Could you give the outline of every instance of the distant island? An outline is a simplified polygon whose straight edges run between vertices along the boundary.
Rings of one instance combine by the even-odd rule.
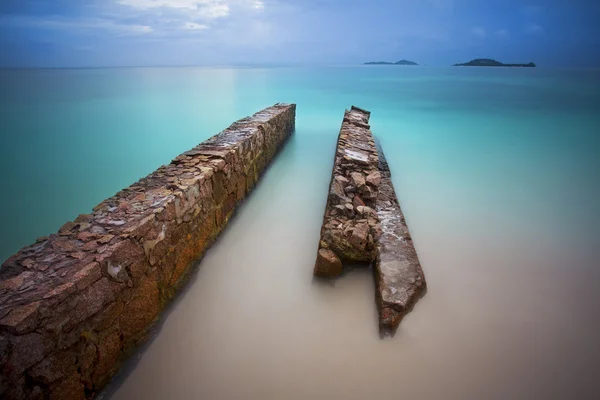
[[[491,67],[536,67],[535,63],[531,62],[527,64],[505,64],[495,60],[491,59],[475,59],[465,63],[454,64],[454,66],[468,66]]]
[[[418,65],[418,64],[412,61],[406,60],[401,60],[395,63],[382,61],[374,62],[367,62],[363,65],[414,65]]]

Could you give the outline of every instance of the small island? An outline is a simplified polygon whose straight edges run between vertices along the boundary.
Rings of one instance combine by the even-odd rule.
[[[536,67],[535,63],[531,62],[527,64],[505,64],[495,60],[491,59],[475,59],[465,63],[454,64],[454,66],[467,66],[490,67]]]
[[[418,65],[418,64],[412,61],[406,60],[401,60],[395,63],[383,61],[371,62],[367,62],[363,65],[410,65],[414,66]]]

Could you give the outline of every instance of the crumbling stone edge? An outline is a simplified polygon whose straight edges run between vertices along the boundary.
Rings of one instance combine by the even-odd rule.
[[[7,260],[0,270],[0,397],[8,399],[76,399],[93,398],[111,378],[127,355],[143,340],[163,309],[185,282],[197,260],[201,258],[225,227],[241,201],[249,194],[268,165],[295,129],[295,104],[278,104],[236,122],[222,132],[177,157],[171,162],[96,206],[91,214],[82,215],[62,226],[57,233],[37,240],[35,244],[24,248]]]

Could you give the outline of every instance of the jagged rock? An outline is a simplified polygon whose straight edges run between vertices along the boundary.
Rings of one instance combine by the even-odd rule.
[[[360,197],[361,196],[355,195],[352,201],[354,207],[358,209],[358,207],[364,207],[365,205],[365,204]]]
[[[358,172],[352,172],[350,175],[353,185],[360,191],[365,185],[366,184],[364,175],[362,173]]]
[[[378,188],[381,182],[381,173],[379,171],[371,173],[367,176],[366,181],[367,184],[375,188]]]
[[[318,270],[318,275],[325,277],[332,277],[339,276],[343,270],[341,261],[334,252],[328,249],[322,249],[319,249],[315,268]]]
[[[367,238],[369,234],[369,228],[368,224],[364,223],[360,223],[355,226],[352,234],[349,241],[355,247],[360,250],[364,250],[366,247],[368,242]]]
[[[342,204],[349,201],[345,193],[343,185],[339,179],[334,179],[331,186],[330,193],[330,200],[332,204]]]

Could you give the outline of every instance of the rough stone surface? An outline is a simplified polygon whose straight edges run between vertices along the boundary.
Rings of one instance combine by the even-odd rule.
[[[335,277],[341,274],[343,270],[342,262],[341,261],[334,252],[328,249],[319,249],[315,269],[318,273],[319,276]]]
[[[77,399],[94,396],[117,369],[124,353],[141,340],[168,300],[175,294],[188,273],[193,261],[201,257],[226,225],[236,206],[251,190],[268,164],[295,128],[295,105],[278,104],[233,124],[224,131],[177,157],[173,161],[96,206],[91,214],[82,215],[62,226],[57,233],[40,239],[8,259],[0,270],[0,397],[10,399],[43,398]]]
[[[318,257],[313,274],[320,276],[333,277],[342,274],[342,268],[323,268],[324,262],[321,250],[326,249],[343,262],[370,262],[376,258],[376,248],[375,243],[377,219],[375,214],[371,219],[365,219],[358,209],[365,206],[375,209],[375,197],[372,190],[377,190],[376,185],[373,189],[367,185],[366,177],[378,172],[378,155],[375,143],[368,125],[370,113],[353,106],[345,115],[339,135],[331,181],[320,238]]]
[[[385,331],[394,331],[406,313],[410,311],[419,298],[425,293],[426,287],[425,277],[415,249],[403,214],[393,187],[390,171],[380,146],[379,155],[381,178],[377,200],[376,211],[380,221],[381,233],[377,241],[377,258],[374,269],[376,285],[376,295],[378,308],[380,316],[380,327]]]
[[[374,263],[377,303],[380,315],[380,327],[383,332],[393,331],[425,290],[426,285],[423,273],[391,181],[391,174],[381,148],[376,145],[369,127],[370,112],[352,106],[351,111],[346,111],[338,140],[331,181],[321,233],[317,258],[314,270],[314,275],[331,278],[343,274],[343,263]]]

